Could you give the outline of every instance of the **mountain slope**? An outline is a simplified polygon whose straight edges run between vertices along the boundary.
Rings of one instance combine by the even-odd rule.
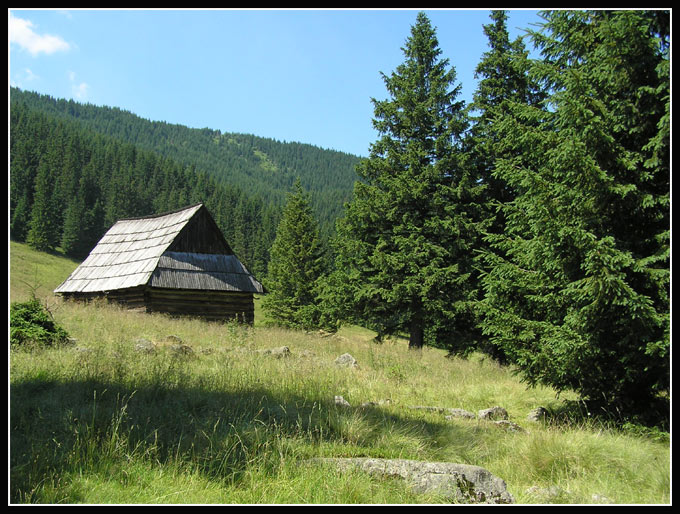
[[[288,143],[246,134],[225,133],[207,128],[195,129],[180,125],[144,119],[130,112],[118,108],[94,106],[11,88],[10,102],[21,102],[31,109],[56,117],[76,121],[88,130],[132,144],[141,149],[152,151],[186,166],[191,166],[210,175],[220,182],[237,186],[250,194],[255,194],[270,202],[281,203],[298,176],[304,188],[312,193],[313,204],[322,225],[332,225],[342,210],[343,203],[349,199],[356,176],[354,168],[360,157],[301,143]]]

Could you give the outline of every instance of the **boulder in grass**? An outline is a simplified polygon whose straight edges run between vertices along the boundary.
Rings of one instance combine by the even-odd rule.
[[[335,396],[334,397],[334,401],[335,405],[342,407],[351,407],[350,403],[346,400],[345,400],[343,396],[337,395]]]
[[[149,340],[145,338],[138,338],[135,342],[135,350],[141,353],[152,354],[156,352],[156,344]]]
[[[400,459],[356,458],[321,458],[313,461],[333,464],[341,471],[359,470],[372,475],[383,477],[397,477],[406,481],[415,492],[436,494],[444,497],[453,503],[475,504],[479,503],[492,504],[514,504],[514,498],[507,490],[505,482],[485,469],[477,466],[443,462],[428,462]]]
[[[265,350],[257,351],[261,355],[266,355],[277,359],[286,358],[291,355],[290,349],[286,346],[280,346],[282,347],[273,348]]]
[[[189,346],[185,344],[173,344],[168,347],[176,356],[182,356],[187,357],[195,355],[194,350]]]
[[[527,417],[528,420],[534,422],[541,422],[546,420],[549,414],[548,410],[543,407],[538,407],[530,412]]]
[[[475,419],[475,414],[471,412],[464,409],[458,408],[452,408],[444,410],[446,415],[444,419],[451,420],[457,418],[471,419]]]
[[[335,360],[335,364],[339,366],[346,367],[357,368],[359,367],[358,363],[354,357],[350,353],[346,353],[341,355]]]
[[[499,406],[495,406],[490,408],[478,411],[478,415],[479,419],[488,420],[508,420],[508,414],[505,408]]]
[[[508,420],[499,420],[491,422],[496,426],[507,431],[511,432],[524,433],[526,432],[522,427],[515,423]]]

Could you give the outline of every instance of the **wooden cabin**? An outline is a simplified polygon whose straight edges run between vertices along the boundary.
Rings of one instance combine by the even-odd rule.
[[[264,293],[264,288],[236,257],[209,212],[202,203],[169,213],[138,218],[122,219],[113,225],[79,266],[54,292],[68,299],[85,300],[102,297],[150,312],[161,312],[219,320],[235,319],[252,324],[254,319],[254,295]]]

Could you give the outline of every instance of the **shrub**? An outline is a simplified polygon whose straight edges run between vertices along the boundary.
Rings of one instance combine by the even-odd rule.
[[[12,302],[10,306],[10,345],[21,345],[31,343],[43,346],[50,346],[68,341],[68,333],[61,327],[57,324],[51,314],[41,303],[36,297],[26,302]]]

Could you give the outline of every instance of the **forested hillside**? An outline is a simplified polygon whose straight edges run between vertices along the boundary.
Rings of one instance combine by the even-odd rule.
[[[312,193],[313,207],[324,230],[328,230],[341,212],[343,203],[349,199],[356,176],[354,167],[360,158],[349,154],[300,143],[287,143],[246,134],[225,133],[207,128],[195,129],[180,125],[147,120],[122,109],[84,104],[12,88],[10,97],[12,106],[21,103],[31,110],[35,110],[55,119],[76,122],[84,130],[135,145],[139,149],[152,152],[175,161],[180,165],[204,172],[220,183],[235,186],[267,203],[281,204],[298,176],[304,189]]]
[[[30,108],[22,102],[12,99],[10,113],[10,235],[13,240],[27,242],[36,249],[47,251],[60,247],[68,256],[83,258],[108,228],[118,219],[158,213],[201,202],[206,204],[237,254],[253,271],[264,273],[268,257],[268,249],[274,237],[280,209],[277,205],[237,186],[219,182],[214,177],[132,144],[93,132],[74,121],[56,117]]]
[[[201,202],[206,204],[237,254],[255,273],[264,274],[283,203],[297,177],[309,192],[322,231],[328,236],[351,193],[357,157],[298,143],[285,143],[243,134],[225,134],[207,129],[200,130],[143,119],[119,109],[86,105],[12,88],[10,98],[10,229],[13,240],[30,242],[35,248],[47,250],[59,247],[73,257],[84,257],[110,225],[120,218],[154,214]]]

